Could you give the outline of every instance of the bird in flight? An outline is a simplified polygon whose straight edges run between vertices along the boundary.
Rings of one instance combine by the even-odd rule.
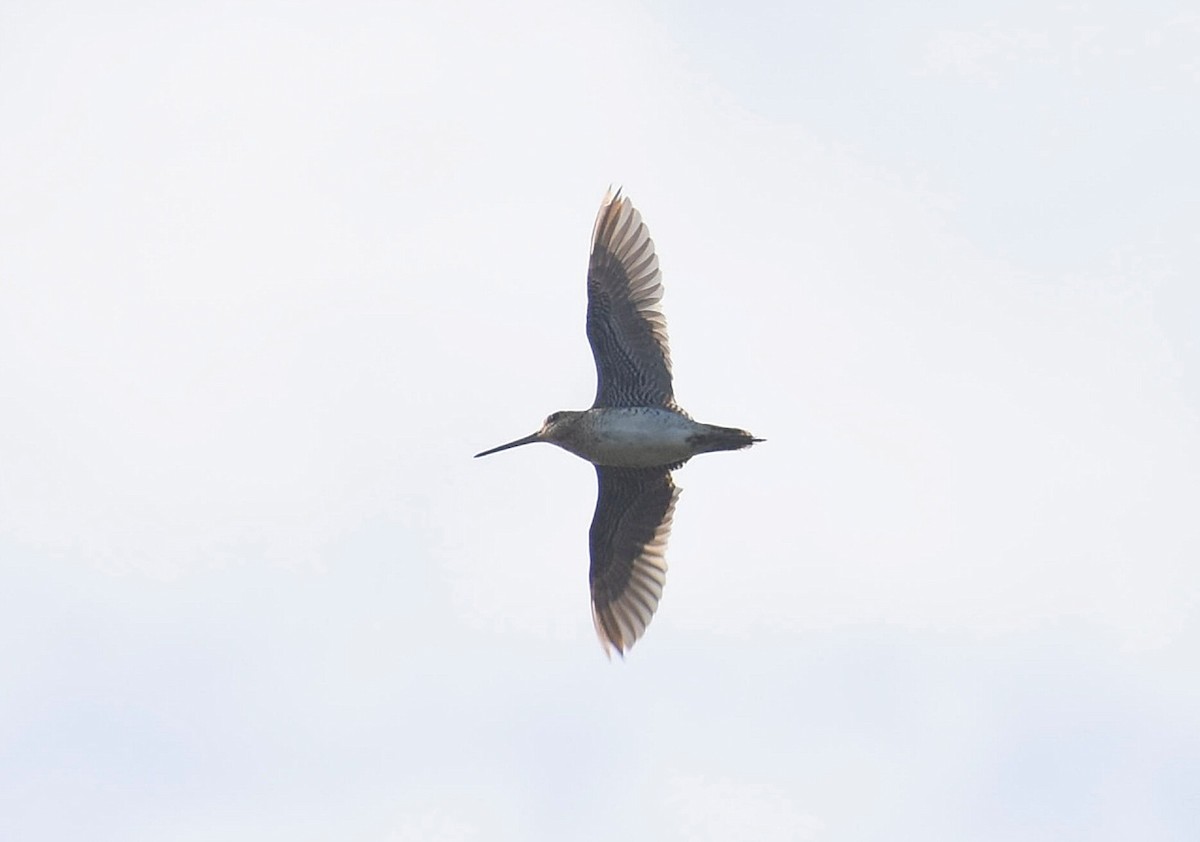
[[[594,227],[587,281],[588,299],[586,330],[597,372],[597,392],[591,409],[553,412],[535,433],[479,453],[476,457],[539,441],[552,443],[591,462],[597,470],[598,496],[590,531],[590,588],[594,625],[606,654],[625,654],[644,633],[661,599],[667,566],[664,556],[678,491],[670,474],[698,453],[742,449],[762,440],[743,430],[694,422],[675,402],[665,318],[661,308],[663,290],[657,256],[646,225],[629,199],[611,190],[605,195]]]

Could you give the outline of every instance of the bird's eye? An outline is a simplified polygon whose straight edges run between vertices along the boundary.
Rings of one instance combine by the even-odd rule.
[[[546,424],[553,424],[561,417],[561,413],[555,412],[548,416],[546,420]]]

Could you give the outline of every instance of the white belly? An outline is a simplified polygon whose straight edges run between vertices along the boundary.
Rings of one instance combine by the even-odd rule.
[[[572,442],[562,444],[565,448],[597,465],[620,467],[649,467],[679,463],[691,457],[695,451],[687,441],[698,425],[677,413],[657,408],[608,408],[600,410],[590,410],[587,434]]]

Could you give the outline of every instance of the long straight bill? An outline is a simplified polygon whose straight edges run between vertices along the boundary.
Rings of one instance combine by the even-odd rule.
[[[511,442],[499,446],[479,453],[475,454],[475,458],[484,456],[519,446],[539,441],[539,431]]]

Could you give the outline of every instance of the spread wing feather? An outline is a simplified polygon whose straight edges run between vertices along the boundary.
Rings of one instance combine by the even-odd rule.
[[[661,307],[663,290],[657,256],[646,225],[629,199],[610,191],[605,197],[595,223],[588,275],[587,335],[593,351],[597,373],[596,407],[658,406],[675,409],[666,323]]]
[[[658,605],[665,582],[667,566],[664,556],[678,493],[667,468],[618,468],[597,466],[598,498],[590,533],[590,580],[594,624],[607,655],[614,650],[623,656],[646,630]]]

